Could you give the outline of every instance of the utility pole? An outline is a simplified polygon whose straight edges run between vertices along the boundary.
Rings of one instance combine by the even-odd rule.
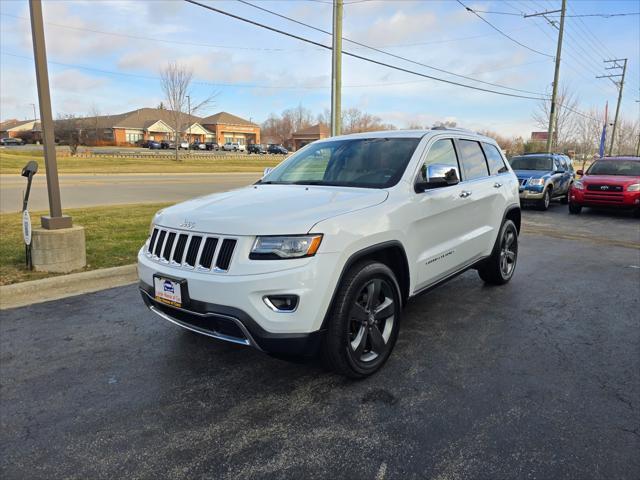
[[[636,156],[640,157],[640,130],[638,133],[638,140],[636,150]],[[640,100],[637,100],[634,102],[639,103],[640,103]]]
[[[615,142],[615,138],[619,116],[620,107],[623,93],[623,89],[627,63],[627,58],[621,59],[605,60],[604,62],[608,64],[614,64],[605,68],[607,70],[617,70],[618,72],[622,69],[622,73],[611,74],[607,75],[598,76],[595,78],[608,78],[618,87],[618,99],[612,132],[610,145],[608,155],[612,155]],[[615,78],[620,78],[620,81],[612,80]]]
[[[332,62],[332,74],[331,97],[331,136],[340,135],[341,131],[341,68],[342,46],[342,31],[343,9],[343,0],[333,0],[333,21]]]
[[[552,149],[553,140],[553,136],[556,126],[557,120],[557,116],[556,112],[557,108],[557,94],[559,83],[559,78],[563,37],[566,6],[566,0],[562,0],[562,3],[560,11],[560,22],[558,35],[557,48],[555,59],[554,79],[552,89],[552,94],[550,112],[548,126],[548,132],[546,146],[546,151],[550,153]],[[525,18],[541,16],[554,25],[546,16],[547,15],[558,12],[558,10],[554,10],[537,13],[524,15]]]
[[[191,148],[191,114],[190,99],[190,95],[186,95],[188,102],[188,120],[187,120],[189,123],[188,138],[189,148]]]
[[[29,104],[33,107],[33,116],[34,120],[37,120],[36,112],[36,108],[35,103],[33,103]]]
[[[49,85],[45,43],[41,0],[29,0],[30,14],[38,94],[41,126],[43,135],[46,172],[50,216],[41,216],[41,222],[43,229],[53,230],[73,227],[71,217],[62,215],[61,201],[57,166],[56,151]]]

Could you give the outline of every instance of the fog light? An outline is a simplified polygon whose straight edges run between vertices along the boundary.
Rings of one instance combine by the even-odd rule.
[[[264,303],[272,310],[278,312],[291,312],[295,311],[298,305],[299,297],[296,295],[271,295],[263,297]]]

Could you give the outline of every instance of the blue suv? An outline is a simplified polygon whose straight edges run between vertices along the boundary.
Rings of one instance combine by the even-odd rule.
[[[511,166],[519,181],[519,192],[521,203],[534,203],[541,210],[547,210],[552,199],[559,198],[563,204],[567,204],[570,189],[575,175],[572,163],[569,157],[563,154],[547,153],[538,153],[536,154],[528,154],[512,157],[510,160]]]

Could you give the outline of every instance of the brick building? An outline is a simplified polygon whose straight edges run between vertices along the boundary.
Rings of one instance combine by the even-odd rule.
[[[4,122],[0,123],[0,138],[20,138],[27,142],[38,142],[42,140],[42,133],[39,119],[20,121],[16,119],[11,119]]]
[[[317,124],[293,133],[292,138],[292,142],[293,150],[295,151],[314,141],[326,138],[330,136],[329,128],[325,125],[321,124]]]
[[[221,112],[201,119],[200,122],[208,131],[212,132],[216,142],[221,145],[229,142],[247,145],[260,143],[260,128],[257,124],[226,112]]]
[[[173,112],[165,109],[143,108],[121,114],[79,118],[72,120],[75,129],[80,131],[81,143],[89,145],[112,145],[119,146],[136,145],[143,141],[152,140],[158,141],[175,139],[175,117]],[[237,142],[242,144],[259,143],[260,139],[260,126],[231,114],[224,112],[220,113],[204,118],[192,115],[183,114],[180,129],[180,139],[192,142],[203,142],[214,141],[220,144],[227,142]],[[69,122],[69,120],[62,120],[59,122]]]

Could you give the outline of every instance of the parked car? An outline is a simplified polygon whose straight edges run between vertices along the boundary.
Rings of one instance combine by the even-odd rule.
[[[552,199],[559,198],[563,204],[567,204],[569,191],[574,179],[575,175],[571,161],[568,156],[561,154],[536,153],[516,156],[511,158],[510,163],[519,181],[520,200],[524,203],[534,203],[541,210],[547,210]]]
[[[20,138],[6,137],[8,138],[4,138],[0,139],[0,145],[7,146],[14,146],[23,145],[25,142]]]
[[[191,149],[196,150],[206,150],[206,144],[201,142],[193,142],[190,146]]]
[[[235,151],[233,152],[241,151],[245,151],[246,149],[245,145],[235,142],[228,142],[223,145],[223,150],[226,151]]]
[[[218,143],[214,142],[208,142],[204,145],[206,145],[206,150],[213,150],[217,151],[220,150],[220,147]]]
[[[517,179],[493,139],[469,132],[442,130],[376,132],[319,140],[290,157],[252,186],[203,197],[160,210],[153,218],[149,237],[138,253],[139,285],[144,302],[157,315],[179,326],[207,336],[281,355],[313,355],[321,351],[330,367],[349,377],[365,377],[380,369],[391,353],[400,330],[402,309],[407,300],[473,267],[487,284],[505,284],[513,277],[518,257],[518,236],[521,218]],[[462,293],[456,297],[458,302],[474,303]]]
[[[584,206],[593,207],[605,207],[623,209],[633,209],[635,215],[640,217],[640,157],[606,157],[597,160],[584,172],[578,169],[577,174],[583,176],[573,182],[569,198],[569,212],[573,214],[579,214]]]
[[[160,142],[161,146],[161,149],[175,149],[175,142],[174,142],[166,140]]]
[[[263,145],[259,144],[251,144],[247,146],[247,151],[250,155],[252,153],[259,154],[266,154],[267,150]]]
[[[269,154],[287,154],[288,150],[284,147],[281,145],[270,144],[272,145],[269,145],[267,150]]]
[[[179,145],[179,149],[183,149],[188,150],[189,148],[189,143],[186,141],[181,141]]]
[[[161,149],[161,143],[157,141],[148,141],[147,144],[147,148],[152,149]]]

